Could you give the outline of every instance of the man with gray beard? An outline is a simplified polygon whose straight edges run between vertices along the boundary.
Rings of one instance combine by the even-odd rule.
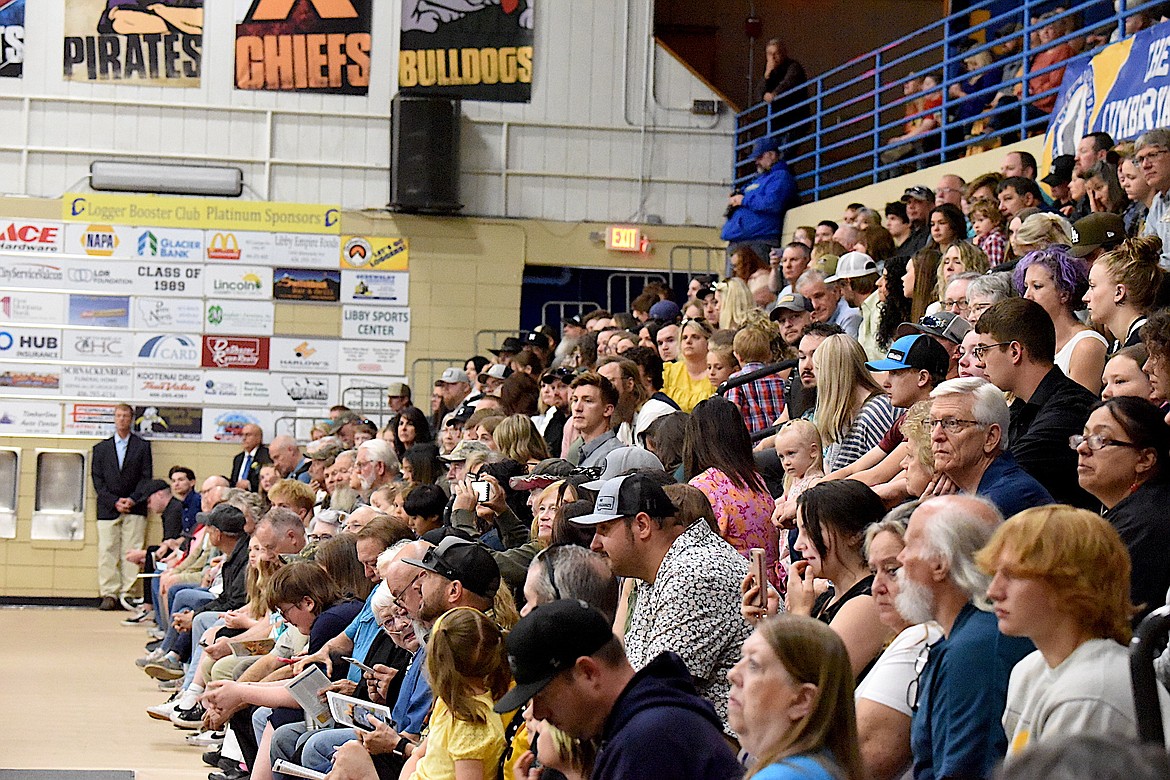
[[[913,624],[934,620],[942,627],[943,639],[924,648],[925,656],[916,666],[919,672],[907,695],[913,711],[911,729],[914,777],[919,780],[950,778],[990,778],[1006,752],[1007,740],[1001,723],[1011,669],[1035,648],[1028,639],[1003,636],[985,598],[990,579],[978,569],[973,558],[1004,520],[994,505],[984,499],[968,495],[950,495],[925,500],[909,517],[904,548],[897,558],[903,567],[897,573],[900,591],[894,603],[904,618]]]
[[[350,487],[358,491],[363,503],[368,503],[371,493],[378,488],[395,480],[399,473],[400,463],[392,447],[386,442],[380,439],[373,439],[362,443],[358,448],[350,482]]]

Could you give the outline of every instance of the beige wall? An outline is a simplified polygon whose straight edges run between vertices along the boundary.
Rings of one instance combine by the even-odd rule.
[[[898,200],[906,188],[921,184],[934,190],[942,174],[955,174],[969,181],[986,172],[997,171],[1004,156],[1013,150],[1029,151],[1040,161],[1044,137],[1038,136],[1021,142],[918,171],[914,173],[877,183],[793,209],[787,213],[784,228],[784,241],[790,241],[794,229],[801,225],[814,225],[821,220],[830,219],[839,222],[848,203],[858,202],[863,203],[881,212],[886,203]]]
[[[702,246],[720,249],[717,229],[643,225],[654,250],[645,256],[609,252],[589,236],[606,228],[603,224],[467,218],[434,218],[370,212],[344,212],[342,233],[405,236],[410,240],[410,295],[413,337],[407,348],[407,373],[418,358],[469,356],[477,331],[518,329],[522,277],[525,264],[666,270],[673,246]],[[89,451],[97,439],[0,437],[0,446],[21,448],[22,453],[16,540],[0,540],[0,596],[96,597],[96,534],[94,496],[87,470],[87,516],[84,542],[35,542],[29,539],[35,494],[35,448],[56,448]],[[163,477],[172,465],[189,465],[200,479],[227,471],[238,446],[228,444],[159,441],[152,444],[156,476]],[[340,307],[276,303],[275,335],[340,336]],[[0,216],[60,219],[61,201],[0,197]],[[426,403],[429,385],[414,388],[420,405]],[[156,539],[161,531],[157,518],[149,526]],[[419,370],[420,381],[430,378],[429,366]]]

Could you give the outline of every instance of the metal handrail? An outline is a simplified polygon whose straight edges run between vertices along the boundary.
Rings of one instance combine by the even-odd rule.
[[[979,0],[959,12],[942,18],[867,53],[851,59],[776,97],[776,103],[807,89],[807,96],[784,109],[784,114],[806,110],[810,116],[780,127],[769,103],[756,104],[737,114],[732,179],[738,189],[749,180],[755,169],[746,152],[760,135],[793,135],[812,143],[793,145],[786,158],[803,194],[815,200],[900,174],[910,168],[936,164],[962,155],[972,143],[965,134],[977,122],[998,117],[1000,126],[980,135],[977,143],[1013,141],[1047,126],[1048,116],[1029,116],[1028,105],[1059,93],[1059,86],[1034,94],[1027,92],[1030,80],[1086,61],[1103,47],[1099,46],[1034,71],[1029,67],[1036,53],[1114,28],[1124,37],[1125,19],[1159,4],[1153,0],[1121,0],[1119,10],[1095,0],[1079,0],[1044,22],[1043,26],[1088,12],[1093,21],[1036,49],[1029,37],[1040,25],[1032,22],[1033,14],[1050,7],[1050,0],[1023,0],[1020,5],[977,22],[970,20],[974,11],[989,10],[998,0]],[[941,105],[906,115],[906,107],[923,96],[923,92],[904,96],[902,87],[920,72],[940,73]],[[962,61],[975,54],[989,51],[1012,38],[996,39],[988,33],[1006,24],[1018,25],[1019,51],[967,73]],[[968,100],[991,100],[996,93],[1019,86],[1023,97],[963,119],[949,117],[950,110]],[[937,113],[940,127],[896,144],[884,137],[906,123]],[[950,87],[998,70],[1014,74],[958,98],[950,97]],[[881,152],[912,143],[915,147],[894,162],[882,163]]]

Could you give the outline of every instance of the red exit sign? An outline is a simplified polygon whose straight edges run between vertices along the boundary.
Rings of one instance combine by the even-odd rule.
[[[606,231],[606,248],[613,251],[634,252],[647,252],[649,248],[649,241],[637,227],[613,225],[608,227]]]

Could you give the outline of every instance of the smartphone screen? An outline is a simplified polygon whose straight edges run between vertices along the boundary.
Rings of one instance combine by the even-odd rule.
[[[751,563],[751,570],[756,584],[758,588],[757,606],[762,608],[766,607],[767,601],[767,591],[768,581],[766,575],[766,568],[765,549],[756,547],[750,549]]]
[[[490,484],[486,481],[476,481],[471,483],[471,487],[475,491],[478,503],[486,503],[490,497]]]

